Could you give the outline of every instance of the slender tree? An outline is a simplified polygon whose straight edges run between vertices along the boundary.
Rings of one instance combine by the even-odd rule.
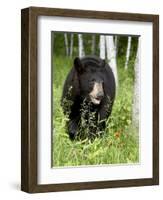
[[[117,59],[118,49],[118,36],[116,36],[118,35],[114,36],[114,40],[115,50],[115,55]]]
[[[131,39],[132,39],[130,35],[128,38],[127,50],[126,51],[126,56],[125,69],[128,69],[128,64],[130,55],[131,45]]]
[[[84,50],[83,37],[83,35],[82,34],[78,34],[78,43],[79,53],[79,57],[83,57],[85,55]]]
[[[106,43],[107,57],[109,64],[112,69],[115,79],[116,85],[118,88],[118,78],[117,69],[116,54],[115,44],[114,43],[113,36],[106,36]]]
[[[70,38],[70,50],[69,54],[70,52],[70,57],[72,57],[73,53],[73,47],[74,39],[74,35],[75,34],[71,33]]]
[[[65,44],[66,56],[70,55],[69,54],[69,50],[68,39],[67,33],[64,33],[64,40]]]
[[[140,56],[140,39],[139,37],[138,42],[137,52],[136,56],[134,69],[135,71],[135,77],[134,90],[133,105],[133,123],[137,126],[138,126],[139,116],[139,102],[140,86],[140,61],[139,62]]]
[[[104,35],[100,35],[100,45],[99,43],[100,49],[100,58],[105,59],[105,36]]]

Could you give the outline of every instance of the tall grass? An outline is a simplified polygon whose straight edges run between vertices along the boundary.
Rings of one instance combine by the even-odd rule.
[[[73,60],[69,58],[65,58],[57,56],[55,56],[53,62],[53,147],[52,152],[53,156],[52,163],[54,167],[63,166],[95,165],[109,164],[132,163],[137,163],[139,160],[139,142],[138,127],[135,127],[132,121],[132,113],[133,91],[133,87],[134,77],[132,68],[132,63],[130,63],[129,70],[125,72],[123,64],[119,58],[118,62],[119,88],[117,92],[116,98],[113,106],[112,113],[110,117],[107,121],[107,126],[105,132],[102,137],[97,137],[92,141],[87,138],[83,140],[77,140],[71,141],[66,131],[66,121],[68,120],[63,113],[60,102],[64,81],[69,71],[72,66]]]

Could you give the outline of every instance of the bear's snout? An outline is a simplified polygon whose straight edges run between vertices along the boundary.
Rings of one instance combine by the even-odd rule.
[[[104,95],[103,91],[100,91],[97,95],[98,100],[99,99],[101,99],[105,96]]]
[[[98,105],[96,104],[100,104],[102,99],[104,96],[103,86],[102,82],[95,82],[93,86],[93,88],[89,95],[90,97],[90,99],[92,103]]]

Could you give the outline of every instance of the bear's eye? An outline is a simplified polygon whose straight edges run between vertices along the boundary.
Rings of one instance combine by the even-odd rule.
[[[95,82],[95,79],[91,79],[90,82],[93,83]]]

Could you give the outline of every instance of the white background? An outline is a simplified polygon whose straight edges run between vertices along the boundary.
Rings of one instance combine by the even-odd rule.
[[[160,186],[140,187],[131,188],[111,189],[100,190],[68,192],[50,193],[30,195],[20,191],[20,9],[29,6],[42,6],[83,9],[127,12],[152,13],[160,14],[160,21],[162,21],[163,15],[163,5],[161,5],[161,0],[143,0],[139,1],[125,0],[92,0],[88,1],[80,0],[38,0],[33,1],[25,0],[10,1],[6,0],[1,2],[0,11],[0,71],[0,90],[1,94],[0,101],[0,132],[1,136],[0,143],[0,199],[49,199],[47,200],[54,199],[58,200],[61,199],[106,199],[126,199],[124,200],[132,199],[132,200],[145,198],[152,199],[162,199],[163,193],[163,183],[162,181],[163,177],[160,171]],[[163,129],[163,124],[160,123],[160,154],[162,155],[163,151],[161,133]],[[160,168],[163,168],[163,160],[160,155]],[[163,35],[162,23],[160,23],[160,35]],[[160,102],[163,101],[163,95],[160,89]],[[160,67],[160,78],[163,76],[163,71]],[[163,65],[161,55],[160,57],[160,66]],[[160,44],[160,55],[163,47]],[[162,118],[162,112],[160,112],[160,120]],[[161,86],[163,83],[163,78],[160,82]],[[160,105],[160,111],[162,110],[162,105]],[[160,43],[162,42],[160,37]]]
[[[105,21],[101,20],[71,19],[55,17],[39,17],[38,24],[38,85],[39,83],[38,92],[38,165],[38,183],[41,184],[55,183],[82,182],[89,181],[112,180],[132,179],[143,178],[152,178],[152,125],[153,127],[152,118],[152,23],[137,23],[122,21],[117,21],[109,20]],[[60,31],[94,32],[116,34],[123,34],[140,35],[140,70],[140,83],[141,81],[140,94],[141,100],[139,132],[140,136],[140,157],[139,164],[131,165],[111,165],[110,167],[106,166],[82,167],[75,167],[52,169],[51,166],[51,103],[51,30]],[[142,67],[147,66],[149,67]]]

